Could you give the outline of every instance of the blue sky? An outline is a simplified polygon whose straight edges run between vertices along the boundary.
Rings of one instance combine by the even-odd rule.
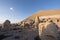
[[[40,10],[60,10],[60,0],[0,0],[0,22],[2,22],[6,20],[7,19],[8,19],[12,22],[18,22],[30,16],[36,12]]]

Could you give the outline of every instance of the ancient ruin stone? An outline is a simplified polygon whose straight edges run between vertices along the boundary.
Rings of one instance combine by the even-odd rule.
[[[35,23],[39,23],[39,18],[40,17],[36,16],[35,21]]]
[[[20,28],[24,28],[25,24],[25,22],[22,22],[20,26],[22,27]]]
[[[31,27],[34,23],[34,22],[31,18],[29,22],[30,24]]]
[[[39,26],[39,30],[38,28],[39,32],[39,35],[42,40],[57,40],[58,34],[58,32],[56,24],[52,22],[47,22],[45,23],[40,23]]]
[[[39,29],[38,28],[39,34],[40,37],[42,34],[42,30],[45,25],[44,24],[46,23],[40,23],[38,27]]]
[[[25,22],[23,22],[22,24],[24,27],[25,23]]]
[[[40,21],[39,22],[39,17],[37,16],[36,16],[35,21],[34,25],[35,23],[35,28],[37,28]]]
[[[29,29],[30,27],[29,23],[25,23],[25,24],[24,28],[28,29],[27,28]]]
[[[9,20],[7,20],[3,23],[3,27],[5,30],[9,30],[11,25]]]

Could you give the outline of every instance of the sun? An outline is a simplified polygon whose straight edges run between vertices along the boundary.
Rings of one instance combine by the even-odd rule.
[[[10,10],[14,10],[12,6],[10,9]]]

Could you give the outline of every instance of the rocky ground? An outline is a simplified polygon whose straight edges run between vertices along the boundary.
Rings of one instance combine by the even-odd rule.
[[[34,39],[38,34],[39,33],[35,30],[31,29],[32,30],[28,29],[22,29],[24,30],[20,29],[15,29],[8,31],[4,32],[0,32],[0,40],[34,40]]]

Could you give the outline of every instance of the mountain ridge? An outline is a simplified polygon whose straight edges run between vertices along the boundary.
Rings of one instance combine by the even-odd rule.
[[[60,10],[43,10],[36,12],[36,13],[31,16],[30,16],[27,18],[22,21],[29,21],[30,19],[34,20],[36,16],[44,16],[55,15],[60,15]]]

